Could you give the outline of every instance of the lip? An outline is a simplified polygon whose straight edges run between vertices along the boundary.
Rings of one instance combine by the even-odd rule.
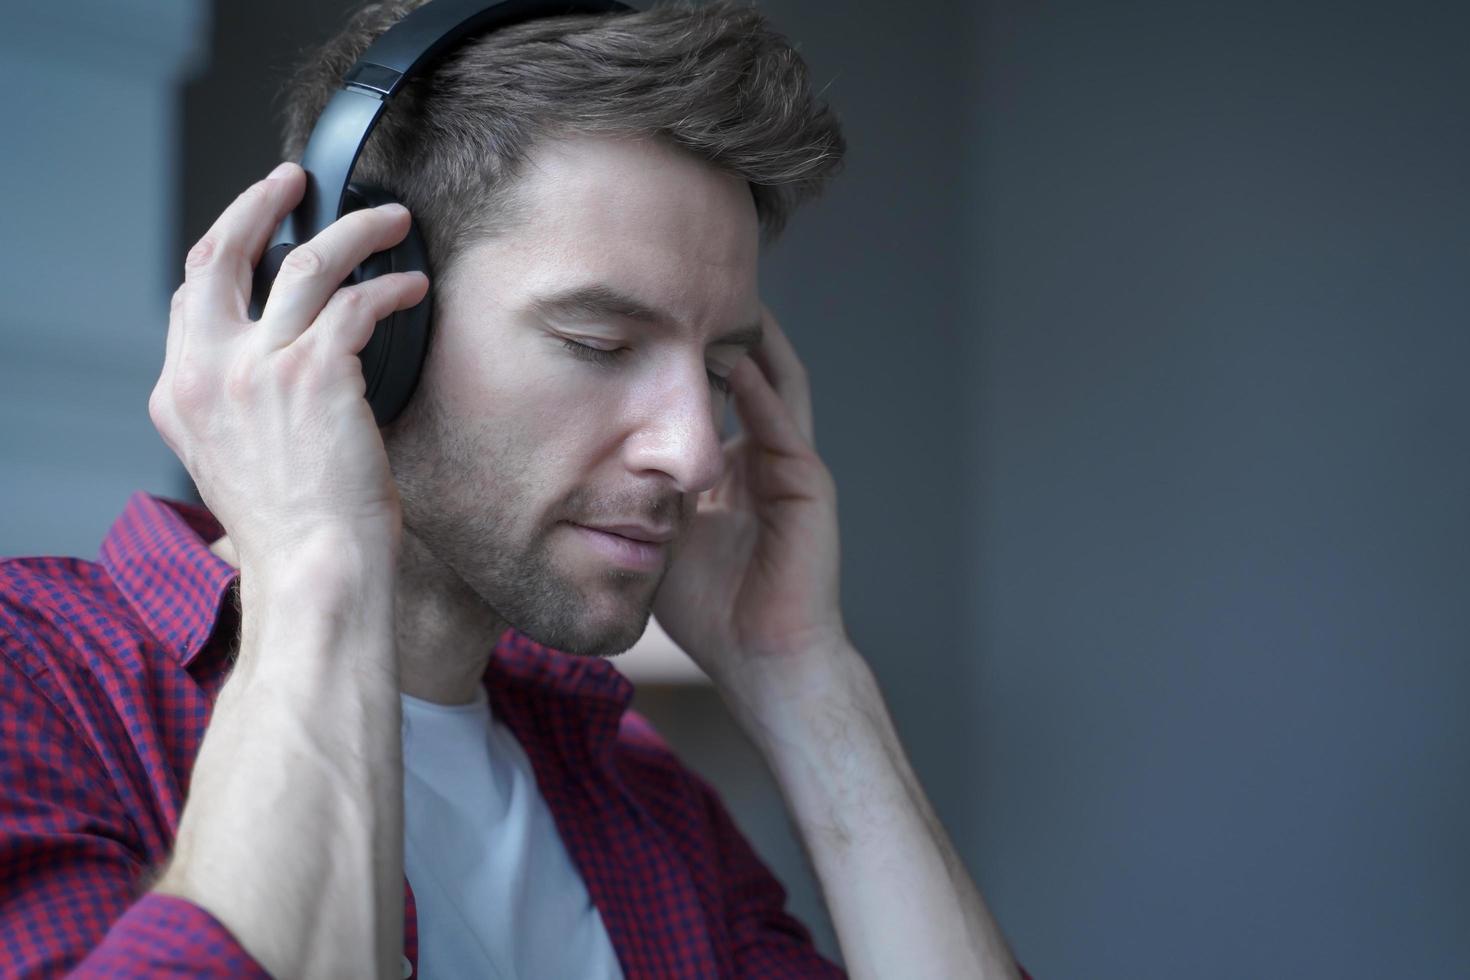
[[[593,530],[613,534],[636,541],[658,544],[666,543],[673,538],[675,532],[670,528],[651,528],[645,525],[637,524],[612,524],[610,525],[577,525]]]
[[[567,522],[568,526],[591,549],[609,561],[625,568],[642,571],[656,571],[662,567],[666,559],[667,547],[666,542],[639,540],[613,531]]]

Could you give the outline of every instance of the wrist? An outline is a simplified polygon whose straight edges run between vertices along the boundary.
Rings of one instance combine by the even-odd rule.
[[[748,736],[769,756],[776,743],[805,739],[814,729],[828,724],[855,709],[869,711],[875,701],[881,709],[881,696],[869,665],[852,644],[844,640],[811,647],[800,654],[747,662],[739,672],[723,677],[717,687],[731,712]]]
[[[375,585],[391,583],[397,567],[398,544],[385,534],[356,532],[345,528],[320,528],[287,544],[266,550],[245,552],[238,557],[242,588],[262,597],[299,604],[311,604],[339,599]]]
[[[253,674],[263,666],[270,676],[315,690],[315,684],[337,685],[343,677],[379,677],[397,693],[395,609],[396,557],[386,545],[341,532],[324,531],[264,559],[245,557],[240,566],[241,647],[239,665]],[[359,668],[371,665],[371,670],[342,671],[349,663]]]

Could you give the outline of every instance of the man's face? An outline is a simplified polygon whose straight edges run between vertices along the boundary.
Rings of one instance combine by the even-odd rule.
[[[401,420],[384,431],[409,530],[509,624],[550,647],[574,653],[608,655],[625,650],[640,637],[673,550],[693,517],[697,495],[715,485],[724,470],[719,431],[726,401],[718,383],[744,354],[761,317],[757,283],[758,223],[747,184],[655,139],[579,138],[543,143],[532,153],[518,187],[527,217],[508,230],[467,250],[437,294],[436,331],[417,393]],[[627,535],[674,538],[644,548],[587,526],[643,525]],[[603,355],[567,347],[570,342],[616,352]]]

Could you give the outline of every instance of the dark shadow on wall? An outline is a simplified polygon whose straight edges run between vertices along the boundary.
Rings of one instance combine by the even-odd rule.
[[[983,499],[978,621],[986,670],[975,692],[986,778],[980,811],[988,873],[1038,977],[1139,978],[1470,976],[1470,766],[1470,657],[1470,316],[1470,6],[1457,3],[995,2],[984,3],[976,116],[978,286],[983,342],[977,367]]]

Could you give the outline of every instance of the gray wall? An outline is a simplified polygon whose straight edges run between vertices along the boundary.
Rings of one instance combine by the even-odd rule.
[[[1017,3],[985,3],[973,103],[975,288],[979,329],[974,350],[979,574],[971,608],[983,669],[974,692],[981,869],[1016,944],[1040,976],[1081,978],[1470,977],[1470,793],[1465,702],[1470,685],[1470,173],[1470,7],[1446,3]]]
[[[163,359],[177,181],[178,84],[197,63],[207,5],[200,0],[140,0],[125,7],[102,0],[76,0],[66,4],[10,3],[0,15],[0,58],[9,87],[0,159],[5,211],[0,220],[0,509],[0,554],[51,553],[94,557],[106,528],[134,490],[177,491],[177,461],[150,424],[145,407]]]

